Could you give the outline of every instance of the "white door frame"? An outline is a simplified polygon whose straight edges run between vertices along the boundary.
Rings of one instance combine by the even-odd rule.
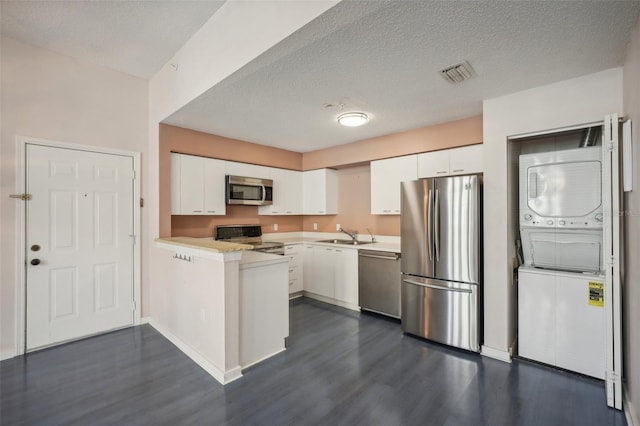
[[[141,227],[140,208],[136,200],[140,199],[141,178],[140,176],[141,156],[140,152],[121,150],[88,145],[69,143],[22,136],[17,136],[16,141],[17,162],[16,173],[16,193],[21,194],[26,192],[26,148],[27,144],[92,152],[104,154],[110,154],[126,156],[133,158],[134,172],[133,195],[134,215],[133,222],[135,241],[133,250],[134,256],[133,263],[133,281],[135,309],[134,314],[134,325],[141,324],[141,240],[140,235]],[[16,216],[18,220],[19,235],[16,241],[16,304],[15,317],[16,355],[21,355],[25,353],[26,337],[26,206],[26,202],[16,202]]]

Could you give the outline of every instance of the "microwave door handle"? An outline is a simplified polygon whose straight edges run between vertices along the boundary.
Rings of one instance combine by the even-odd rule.
[[[262,200],[260,201],[264,202],[266,198],[266,189],[264,184],[261,184],[262,192]]]

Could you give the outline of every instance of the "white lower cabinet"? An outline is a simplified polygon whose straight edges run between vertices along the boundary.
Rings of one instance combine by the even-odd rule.
[[[321,300],[352,309],[358,310],[358,260],[357,249],[339,248],[323,245],[304,244],[303,289],[309,297],[321,296]]]
[[[359,304],[358,299],[358,253],[356,249],[336,249],[334,263],[334,285],[335,299],[346,303],[357,309]]]
[[[289,292],[290,294],[299,292],[303,290],[303,245],[299,244],[292,244],[284,246],[285,256],[290,257],[289,266]]]
[[[303,273],[304,279],[304,291],[329,298],[334,298],[334,262],[335,250],[331,247],[319,245],[305,245]]]

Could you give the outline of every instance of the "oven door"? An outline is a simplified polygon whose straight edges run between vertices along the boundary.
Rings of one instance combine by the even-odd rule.
[[[266,179],[252,178],[228,175],[226,178],[226,200],[227,204],[236,205],[271,205],[273,202],[273,195],[272,190],[274,181]]]

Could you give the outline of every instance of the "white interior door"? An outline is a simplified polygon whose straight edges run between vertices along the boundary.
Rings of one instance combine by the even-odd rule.
[[[26,208],[26,349],[31,350],[133,324],[134,318],[134,185],[134,160],[132,156],[110,154],[31,144],[26,144],[26,192],[32,196]]]

